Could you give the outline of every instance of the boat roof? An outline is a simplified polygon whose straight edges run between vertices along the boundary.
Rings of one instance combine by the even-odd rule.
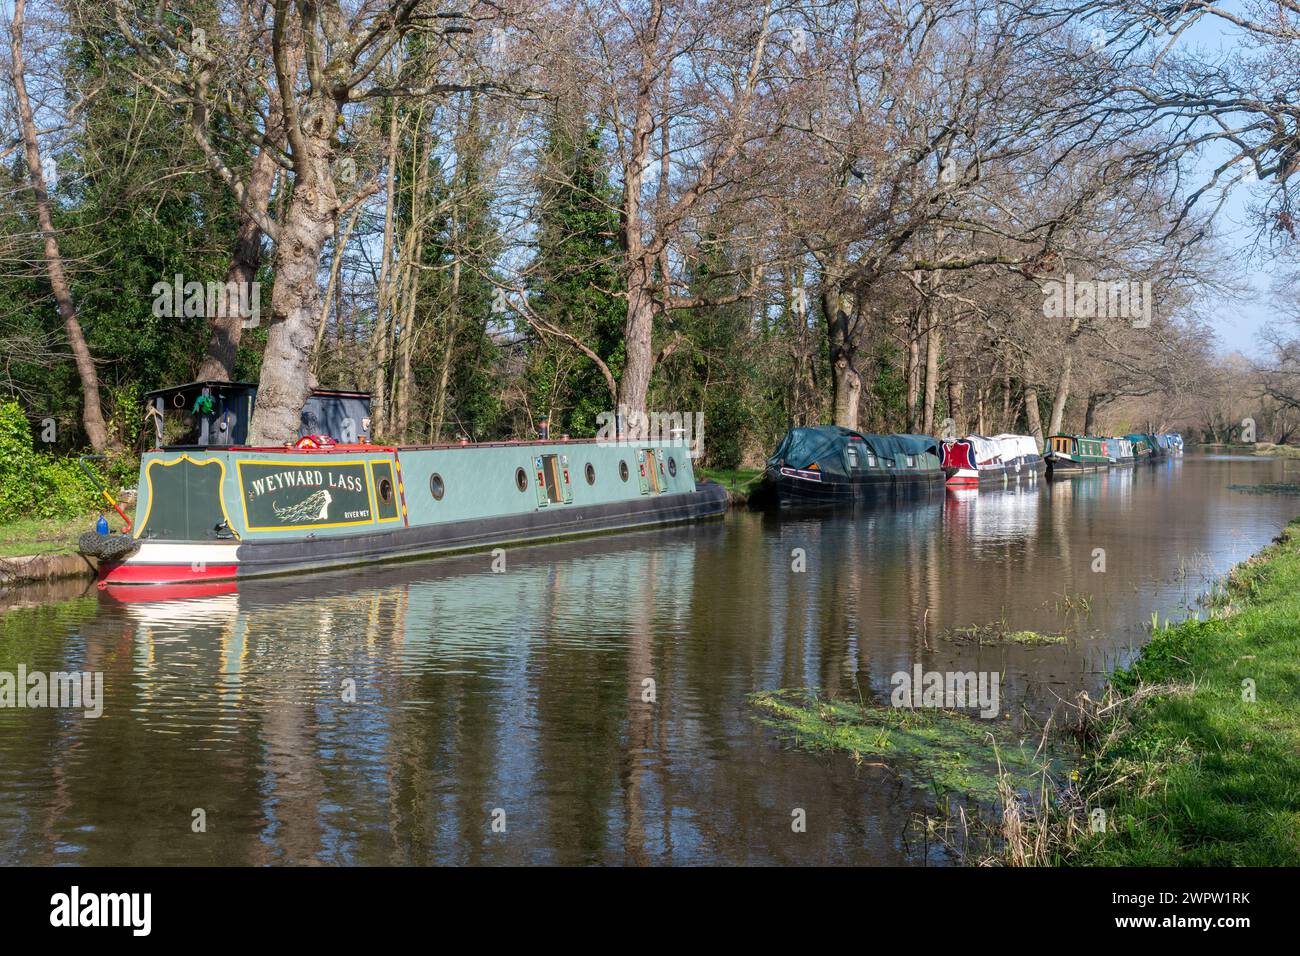
[[[180,393],[185,393],[205,389],[212,391],[245,391],[258,388],[256,383],[246,382],[211,380],[202,380],[155,390],[145,393],[145,398],[160,397],[165,397]]]
[[[252,382],[209,380],[202,380],[146,392],[144,398],[165,397],[177,394],[189,393],[206,389],[213,392],[244,392],[257,389],[259,384]],[[314,388],[310,392],[311,396],[336,397],[371,398],[371,393],[366,391],[341,389]]]
[[[939,443],[933,436],[908,434],[879,435],[861,432],[835,425],[791,428],[769,458],[769,462],[783,461],[793,468],[802,468],[829,455],[838,454],[851,443],[860,442],[878,457],[892,458],[898,455],[939,454]]]
[[[150,451],[251,452],[283,454],[324,455],[333,454],[355,454],[359,452],[399,452],[446,450],[464,448],[527,447],[604,444],[637,448],[665,448],[680,447],[689,450],[689,443],[670,439],[622,439],[618,441],[600,438],[571,438],[558,436],[545,439],[507,440],[480,442],[448,442],[436,444],[405,444],[401,445],[366,443],[339,444],[312,448],[300,448],[293,445],[265,446],[233,445],[168,445]]]
[[[993,436],[992,440],[1000,445],[1003,456],[1018,457],[1040,455],[1040,450],[1037,440],[1031,436],[1006,433]]]

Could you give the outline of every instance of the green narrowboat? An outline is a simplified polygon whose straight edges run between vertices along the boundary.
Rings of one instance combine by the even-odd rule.
[[[1047,450],[1045,456],[1049,476],[1061,477],[1109,469],[1110,462],[1105,439],[1099,437],[1057,434],[1049,436],[1046,443]]]
[[[149,396],[152,409],[162,400],[189,416],[184,444],[164,444],[161,415],[156,422],[159,447],[142,455],[135,521],[130,536],[83,537],[82,551],[99,559],[100,587],[144,585],[209,585],[254,576],[289,574],[575,535],[623,530],[721,515],[727,507],[726,491],[716,483],[696,481],[689,446],[677,439],[555,439],[407,446],[372,444],[356,436],[370,432],[368,397],[360,393],[317,394],[315,409],[304,410],[303,429],[323,429],[335,418],[345,442],[317,430],[284,447],[253,447],[242,444],[254,403],[239,383],[198,383]]]
[[[1133,444],[1134,457],[1137,462],[1153,462],[1159,457],[1157,444],[1153,435],[1142,433],[1134,433],[1124,436]]]

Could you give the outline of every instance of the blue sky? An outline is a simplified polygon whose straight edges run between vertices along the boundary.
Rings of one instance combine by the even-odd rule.
[[[1259,343],[1260,332],[1273,320],[1273,310],[1269,304],[1269,291],[1273,276],[1278,270],[1278,265],[1247,256],[1255,235],[1248,223],[1248,211],[1253,195],[1259,196],[1272,184],[1259,183],[1253,186],[1239,185],[1231,192],[1215,223],[1215,230],[1221,249],[1234,256],[1239,278],[1253,290],[1253,294],[1241,299],[1210,299],[1205,310],[1217,333],[1219,350],[1224,353],[1236,351],[1252,357],[1262,357],[1266,351]],[[1225,52],[1240,42],[1243,32],[1217,18],[1207,17],[1180,38],[1178,48]],[[1197,169],[1192,188],[1196,188],[1208,179],[1213,169],[1227,154],[1227,150],[1219,149],[1203,158]],[[1207,212],[1217,200],[1218,194],[1206,194],[1200,201]],[[1243,5],[1237,0],[1221,4],[1225,10],[1242,12]]]

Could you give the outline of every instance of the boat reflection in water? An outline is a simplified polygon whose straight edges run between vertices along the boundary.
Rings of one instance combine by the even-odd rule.
[[[1040,488],[1043,483],[1025,484],[1000,488],[972,488],[950,487],[945,500],[944,514],[945,534],[951,537],[962,537],[977,545],[1020,540],[1036,532],[1039,518]]]
[[[133,676],[126,701],[154,748],[173,761],[183,749],[193,777],[221,781],[201,804],[224,815],[226,832],[245,830],[237,862],[371,861],[540,862],[604,858],[606,819],[643,831],[646,803],[658,819],[664,797],[659,776],[643,766],[646,754],[669,749],[676,734],[697,735],[694,722],[677,726],[662,719],[662,700],[685,693],[690,680],[668,676],[678,664],[657,637],[689,627],[698,550],[722,531],[718,527],[640,532],[614,539],[509,550],[503,567],[490,552],[360,573],[318,575],[309,594],[294,580],[245,580],[236,594],[119,606],[134,633]],[[655,843],[657,836],[624,834],[615,842],[630,849]],[[490,829],[494,807],[504,810],[509,840]],[[584,807],[581,817],[545,805],[551,799]],[[548,860],[538,846],[565,852]],[[648,696],[647,679],[661,686]]]
[[[913,634],[879,649],[859,614],[890,614],[895,587],[909,589],[923,606],[940,584],[921,558],[940,532],[942,499],[932,495],[907,507],[860,513],[855,521],[786,521],[779,534],[759,515],[734,524],[670,529],[507,551],[504,574],[492,572],[493,554],[476,554],[355,573],[314,575],[310,592],[297,579],[244,580],[236,594],[167,602],[102,605],[133,640],[131,672],[110,683],[109,713],[131,713],[135,746],[118,769],[148,779],[147,765],[172,768],[174,780],[130,795],[136,840],[156,859],[181,859],[162,834],[178,803],[204,808],[225,835],[204,845],[209,862],[569,863],[574,862],[808,862],[867,857],[894,862],[941,857],[939,850],[899,844],[897,836],[930,799],[890,771],[784,752],[778,735],[753,718],[744,697],[755,690],[787,684],[889,693],[889,675],[912,657]],[[771,827],[773,811],[789,804],[826,818],[849,841],[841,852]],[[112,832],[80,834],[84,859],[108,858]],[[796,543],[810,555],[807,574],[791,574],[790,550]],[[69,797],[76,806],[91,801],[89,780],[80,779]],[[771,588],[736,592],[761,567]],[[505,834],[491,829],[497,810],[504,814]],[[849,805],[839,799],[849,788],[862,790]]]

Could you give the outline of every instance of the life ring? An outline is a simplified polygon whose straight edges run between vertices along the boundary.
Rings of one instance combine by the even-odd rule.
[[[331,436],[316,434],[304,436],[297,441],[294,447],[298,449],[315,449],[331,447],[335,446],[337,443]]]

